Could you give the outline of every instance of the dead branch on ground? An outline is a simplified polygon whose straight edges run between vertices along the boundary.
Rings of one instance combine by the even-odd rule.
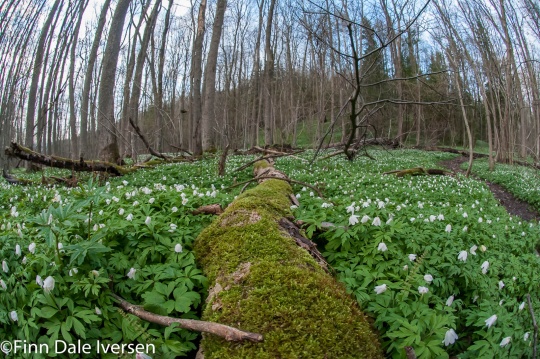
[[[263,155],[258,158],[247,163],[241,166],[234,170],[234,172],[238,172],[243,170],[248,167],[257,162],[264,159],[273,158],[273,159],[281,157],[294,156],[297,158],[299,158],[294,155],[296,155],[305,151],[306,150],[301,150],[291,153],[272,154],[268,155]]]
[[[244,341],[259,342],[263,342],[263,336],[260,334],[243,331],[232,327],[217,323],[196,320],[175,318],[156,314],[146,311],[139,306],[130,303],[114,293],[111,293],[112,297],[117,301],[120,308],[131,314],[136,316],[141,319],[146,321],[164,326],[170,326],[174,323],[178,323],[180,328],[201,332],[210,333],[225,339],[225,340],[239,342]]]

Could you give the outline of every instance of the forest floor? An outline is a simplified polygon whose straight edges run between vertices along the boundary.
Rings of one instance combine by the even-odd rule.
[[[528,203],[518,199],[503,187],[499,185],[486,180],[484,180],[475,176],[477,180],[485,182],[492,192],[494,196],[506,209],[509,214],[520,217],[524,220],[540,220],[540,213],[533,208]],[[458,156],[453,159],[441,162],[441,165],[449,169],[455,173],[464,173],[466,172],[460,168],[462,164],[468,161],[468,158],[463,156]]]

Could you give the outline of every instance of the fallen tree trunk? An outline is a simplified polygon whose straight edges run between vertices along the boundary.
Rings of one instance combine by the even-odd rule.
[[[154,159],[142,164],[135,164],[129,167],[125,166],[121,166],[110,162],[95,160],[83,160],[83,158],[76,160],[57,156],[41,154],[19,144],[12,142],[10,146],[5,149],[5,154],[10,157],[14,157],[34,163],[41,164],[49,167],[67,169],[79,172],[103,172],[111,174],[115,176],[120,176],[137,171],[142,168],[152,168],[152,166],[166,162],[181,162],[192,161],[192,159],[181,157],[169,158],[165,161],[161,159]]]
[[[259,179],[259,185],[241,195],[208,227],[197,238],[194,248],[199,264],[209,279],[210,289],[202,319],[206,321],[217,322],[237,327],[264,335],[264,343],[230,343],[213,336],[204,335],[201,344],[205,359],[262,358],[382,358],[383,354],[376,335],[356,302],[346,292],[345,288],[324,270],[325,263],[313,244],[307,239],[302,237],[296,226],[289,220],[292,190],[284,174],[276,170],[266,161],[255,164],[255,174]]]
[[[118,176],[134,171],[135,169],[127,168],[105,161],[86,161],[81,158],[80,160],[74,160],[57,156],[47,155],[42,154],[20,145],[15,142],[11,142],[11,145],[5,149],[5,155],[12,157],[16,157],[30,162],[44,165],[50,167],[68,169],[80,172],[106,172]]]

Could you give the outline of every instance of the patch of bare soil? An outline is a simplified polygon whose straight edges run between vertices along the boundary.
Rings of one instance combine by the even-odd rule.
[[[478,181],[483,181],[488,185],[494,196],[506,209],[509,214],[520,217],[524,220],[540,220],[540,214],[526,202],[519,200],[501,186],[497,184],[482,180],[482,179],[475,177]],[[453,159],[441,162],[441,165],[449,169],[455,173],[466,173],[460,167],[462,163],[467,162],[468,158],[463,156],[459,156]]]

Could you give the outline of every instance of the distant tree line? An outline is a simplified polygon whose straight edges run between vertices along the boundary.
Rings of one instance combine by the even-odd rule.
[[[540,6],[536,0],[477,0],[454,3],[447,0],[373,0],[369,1],[287,0],[193,0],[189,3],[170,0],[103,0],[99,2],[56,0],[2,0],[0,4],[0,149],[14,140],[43,153],[86,159],[97,158],[115,161],[124,156],[137,156],[147,151],[128,121],[132,119],[141,129],[159,152],[175,152],[185,148],[197,154],[229,145],[234,148],[276,144],[316,145],[326,132],[325,143],[344,141],[351,134],[394,138],[402,144],[424,146],[439,144],[467,146],[481,139],[490,147],[490,161],[512,162],[515,157],[540,157]],[[2,150],[0,165],[8,163]]]

